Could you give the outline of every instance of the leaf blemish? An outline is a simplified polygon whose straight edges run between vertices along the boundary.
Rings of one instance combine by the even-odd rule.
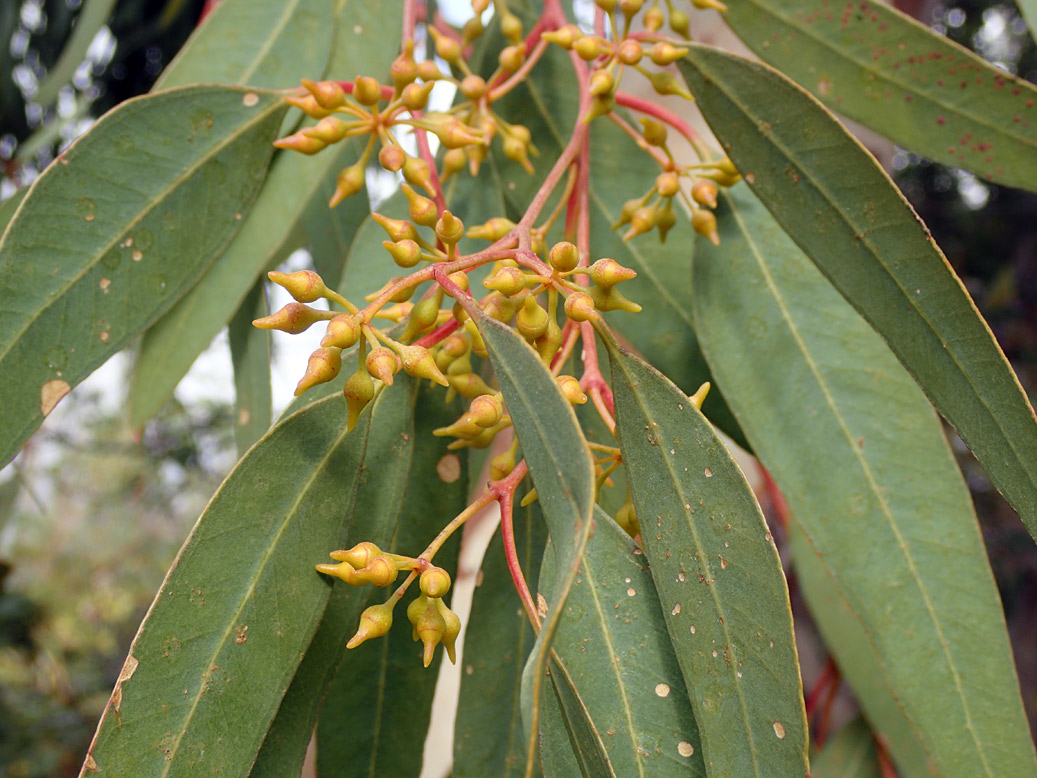
[[[655,693],[658,697],[663,698],[667,697],[670,693],[671,689],[669,685],[665,683],[660,683],[655,686]]]
[[[63,380],[57,379],[53,379],[44,383],[41,388],[41,412],[45,417],[50,413],[57,404],[71,389],[69,383]]]

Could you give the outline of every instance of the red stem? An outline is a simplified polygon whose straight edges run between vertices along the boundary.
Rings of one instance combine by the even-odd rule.
[[[782,529],[788,530],[790,511],[787,502],[776,483],[770,475],[769,471],[761,465],[761,470],[764,482],[764,491],[768,498],[774,511],[775,517]]]
[[[665,108],[647,100],[622,92],[616,92],[615,97],[616,104],[651,116],[671,126],[687,139],[694,146],[701,143],[701,139],[697,134],[681,117]]]

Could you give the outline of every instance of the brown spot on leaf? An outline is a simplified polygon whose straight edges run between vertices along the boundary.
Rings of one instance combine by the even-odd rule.
[[[122,686],[131,679],[139,665],[139,661],[131,654],[128,655],[117,679],[111,699],[111,707],[119,714],[122,698]]]
[[[67,381],[57,379],[52,379],[43,384],[41,390],[41,412],[44,416],[48,415],[62,398],[69,392],[71,388]]]

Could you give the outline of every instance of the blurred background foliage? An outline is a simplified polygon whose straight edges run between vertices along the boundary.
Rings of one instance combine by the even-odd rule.
[[[88,383],[70,396],[13,464],[0,471],[0,778],[73,777],[118,673],[131,638],[188,529],[235,460],[230,403],[210,398],[171,402],[141,433],[128,429],[122,413],[123,388],[109,378],[108,383]],[[207,0],[1,0],[0,9],[0,201],[27,184],[96,117],[123,100],[146,91],[197,24]],[[966,284],[1033,399],[1037,371],[1037,195],[987,184],[970,175],[898,150],[892,161],[894,176]],[[955,446],[974,498],[1005,607],[1031,727],[1037,728],[1037,553],[1022,524],[992,487],[962,444]],[[1037,83],[1037,47],[1013,4],[987,0],[906,0],[897,5],[1001,67]],[[79,55],[62,57],[81,22]],[[109,376],[125,372],[125,358]]]

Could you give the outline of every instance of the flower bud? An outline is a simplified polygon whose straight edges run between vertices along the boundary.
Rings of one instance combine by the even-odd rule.
[[[592,95],[588,109],[580,121],[587,123],[601,116],[607,115],[615,108],[615,101],[613,95],[609,94],[605,95]]]
[[[400,341],[411,341],[419,334],[431,328],[437,321],[443,294],[441,289],[437,294],[427,297],[415,304],[410,312],[406,328],[400,337]]]
[[[686,39],[690,39],[690,20],[687,14],[681,11],[674,9],[669,13],[669,25],[672,31]]]
[[[435,26],[429,25],[427,29],[434,39],[434,46],[436,54],[442,59],[452,64],[456,64],[461,60],[462,52],[462,48],[460,42],[447,35],[439,31]]]
[[[505,71],[515,72],[521,68],[525,58],[526,48],[524,42],[519,44],[508,46],[502,49],[499,55],[499,63]]]
[[[441,347],[444,353],[448,354],[453,359],[457,359],[468,353],[470,346],[468,339],[463,334],[455,332],[449,336],[442,342]]]
[[[391,143],[387,143],[381,147],[378,156],[379,164],[386,170],[393,172],[397,172],[401,170],[406,162],[407,154],[401,147]]]
[[[633,16],[637,14],[641,9],[644,3],[644,0],[620,0],[619,5],[621,11],[627,21],[631,20]]]
[[[615,287],[605,287],[593,286],[588,290],[597,309],[603,312],[619,310],[636,313],[642,310],[640,305],[629,300]]]
[[[717,221],[715,215],[710,211],[700,208],[693,211],[691,220],[693,229],[700,235],[706,238],[715,245],[719,245],[720,241],[717,226]]]
[[[503,479],[513,471],[516,465],[515,453],[511,448],[492,458],[489,465],[489,480],[496,481]]]
[[[504,267],[492,276],[483,281],[483,286],[491,290],[499,292],[506,296],[514,296],[526,288],[527,275],[518,267]]]
[[[443,158],[443,172],[442,179],[445,180],[464,169],[467,163],[467,158],[464,149],[459,148],[457,149],[450,149],[445,152]]]
[[[486,83],[484,79],[477,75],[472,74],[464,78],[461,82],[459,89],[467,99],[475,101],[482,97],[486,89]]]
[[[418,62],[418,75],[423,81],[430,82],[443,79],[444,75],[440,70],[434,59],[429,59]]]
[[[365,362],[367,370],[371,377],[376,378],[386,385],[391,385],[395,374],[400,368],[400,358],[395,352],[386,347],[379,347],[372,350],[368,355]]]
[[[269,279],[283,288],[297,301],[303,303],[312,302],[325,296],[327,290],[322,279],[316,272],[306,270],[289,273],[285,273],[277,271],[271,271],[267,274]]]
[[[468,229],[466,233],[466,237],[491,241],[495,242],[506,236],[515,227],[515,223],[508,219],[503,217],[495,217],[482,224]]]
[[[306,135],[301,131],[287,137],[274,141],[273,145],[278,148],[294,150],[307,155],[313,155],[327,147],[328,144],[324,141],[317,138],[313,138]]]
[[[636,210],[631,217],[629,230],[623,236],[622,240],[627,241],[638,235],[648,232],[655,226],[656,214],[656,206],[644,206]]]
[[[300,81],[320,107],[326,110],[333,110],[344,105],[346,101],[345,91],[337,82],[331,81],[315,82],[305,78]]]
[[[616,222],[611,227],[613,230],[630,223],[632,216],[645,202],[645,198],[632,198],[624,203],[621,209],[620,215]]]
[[[688,53],[689,49],[682,47],[678,47],[666,42],[658,42],[652,48],[649,53],[652,62],[658,66],[663,67],[667,66],[682,58]]]
[[[652,146],[661,147],[666,144],[667,136],[667,130],[664,124],[658,121],[647,118],[642,118],[643,135],[646,141]]]
[[[427,106],[430,94],[435,85],[434,82],[426,82],[422,84],[414,83],[409,84],[403,89],[402,96],[402,100],[405,106],[411,111],[424,110]]]
[[[363,162],[359,162],[340,171],[337,177],[336,188],[329,202],[329,207],[334,207],[347,198],[361,191],[365,185],[365,166]]]
[[[516,317],[516,327],[527,341],[532,341],[541,336],[547,329],[549,316],[546,310],[538,304],[535,295],[529,295],[523,301],[522,307]]]
[[[350,348],[358,341],[361,334],[361,326],[351,314],[342,313],[330,320],[325,334],[321,341],[321,347],[333,347],[341,349]]]
[[[417,642],[419,638],[417,627],[419,621],[429,604],[428,598],[423,594],[419,594],[408,606],[406,611],[407,617],[412,625],[412,639]]]
[[[346,135],[349,129],[347,123],[335,116],[328,116],[321,119],[316,125],[304,128],[300,132],[308,137],[320,140],[330,145],[343,139]]]
[[[321,347],[312,352],[308,360],[307,367],[294,392],[295,396],[299,396],[309,389],[316,385],[330,381],[337,376],[341,368],[341,349],[333,347]]]
[[[449,376],[448,381],[451,387],[463,397],[467,399],[473,399],[478,396],[484,394],[493,393],[494,391],[481,377],[474,373],[469,373]]]
[[[575,377],[568,375],[560,375],[557,379],[557,383],[566,399],[573,405],[580,405],[584,404],[588,401],[588,397],[582,390],[578,381]]]
[[[442,568],[433,566],[424,570],[419,577],[419,587],[422,593],[431,598],[441,598],[449,591],[451,584],[451,578],[448,572]]]
[[[455,437],[464,440],[473,440],[485,431],[475,423],[462,418],[450,425],[432,430],[435,437]]]
[[[458,271],[449,275],[448,279],[454,283],[457,287],[463,291],[468,291],[470,282],[467,274],[463,271]],[[445,289],[445,293],[449,294]]]
[[[434,194],[434,189],[431,176],[430,167],[422,158],[408,156],[406,159],[402,168],[403,177],[409,183],[414,186],[420,187],[430,194]]]
[[[689,100],[694,100],[693,96],[688,90],[677,78],[667,71],[656,71],[650,75],[649,79],[654,90],[659,94],[664,96],[669,95],[677,95]]]
[[[692,0],[692,5],[701,10],[716,10],[720,12],[727,12],[727,6],[718,0]]]
[[[589,91],[592,95],[603,96],[611,95],[615,88],[615,79],[610,71],[603,69],[599,69],[591,75],[589,83]]]
[[[382,245],[390,254],[397,265],[406,269],[416,266],[421,260],[421,250],[419,245],[413,240],[406,239],[395,243],[390,241],[383,241]]]
[[[533,342],[536,349],[545,363],[549,363],[558,350],[561,346],[563,341],[563,333],[556,320],[549,315],[548,320],[548,325],[544,333]]]
[[[655,184],[657,190],[662,197],[667,198],[671,198],[679,192],[680,188],[680,182],[677,173],[672,171],[668,171],[658,175]]]
[[[305,305],[295,302],[286,305],[274,314],[254,320],[252,325],[260,329],[270,330],[275,329],[292,334],[297,334],[306,330],[314,323],[325,319],[324,313],[310,308]]]
[[[322,108],[312,94],[308,94],[302,97],[294,96],[285,97],[285,102],[301,110],[312,118],[319,119],[329,115],[332,111]]]
[[[518,137],[514,135],[508,135],[502,139],[502,149],[506,157],[518,163],[530,174],[534,173],[532,165],[528,157],[528,144]]]
[[[554,269],[561,273],[569,272],[577,267],[579,262],[579,253],[577,248],[573,243],[566,241],[561,241],[552,246],[549,253],[549,262]]]
[[[415,241],[419,238],[416,228],[411,222],[403,220],[392,219],[376,212],[371,214],[373,219],[385,230],[390,239],[394,242],[399,242],[405,240],[410,240]]]
[[[607,45],[593,35],[584,35],[573,43],[573,49],[581,59],[590,62],[602,55],[607,51]]]
[[[456,217],[448,210],[444,210],[442,214],[435,223],[435,231],[438,238],[446,245],[452,245],[457,243],[464,234],[464,226],[461,220]]]
[[[378,587],[384,587],[395,581],[399,573],[399,569],[395,561],[384,555],[376,555],[369,560],[366,566],[356,570],[356,576],[358,580],[372,584]]]
[[[521,305],[521,303],[500,293],[496,293],[491,295],[483,302],[482,307],[483,311],[491,318],[503,323],[508,323],[514,318],[516,313]]]
[[[404,184],[402,189],[408,201],[411,221],[422,226],[431,227],[435,225],[438,219],[438,215],[435,202],[421,195],[417,194],[411,186]]]
[[[481,143],[481,138],[475,129],[466,125],[456,117],[450,116],[429,120],[431,114],[427,114],[423,118],[429,121],[433,131],[445,148],[450,149]]]
[[[619,46],[617,50],[617,57],[621,63],[632,66],[638,64],[643,56],[643,49],[641,45],[637,40],[631,39],[625,39]]]
[[[617,5],[617,0],[594,0],[596,6],[605,12],[606,14],[610,14],[614,12]]]
[[[708,394],[711,387],[710,382],[703,382],[695,393],[689,396],[689,400],[694,404],[697,409],[701,410],[703,404]]]
[[[614,286],[621,282],[635,278],[637,274],[633,269],[623,266],[611,258],[600,258],[590,268],[590,277],[594,284],[606,288]]]
[[[449,382],[436,365],[435,361],[429,351],[424,347],[412,344],[399,346],[399,353],[402,359],[402,365],[405,372],[414,377],[429,379],[445,387],[449,386]]]
[[[384,636],[391,627],[393,619],[392,603],[386,603],[369,607],[362,612],[359,628],[356,633],[347,644],[347,648],[355,648],[368,639]]]
[[[643,18],[643,23],[646,29],[652,32],[657,32],[663,25],[665,20],[662,11],[656,5],[646,12]]]
[[[677,218],[669,200],[664,206],[659,208],[656,213],[655,225],[659,232],[661,242],[665,242],[667,234],[676,224]]]
[[[347,418],[347,430],[353,429],[363,408],[374,398],[374,385],[371,377],[365,369],[358,369],[346,382],[344,388],[344,395],[346,399],[348,411]]]
[[[636,537],[640,532],[640,528],[636,512],[632,503],[628,497],[624,505],[616,512],[615,521],[626,533],[632,537]]]
[[[465,421],[470,421],[483,428],[491,428],[500,422],[503,415],[503,407],[501,401],[495,395],[485,394],[475,398],[471,403]]]
[[[467,46],[484,32],[484,27],[480,15],[475,15],[466,22],[462,30],[462,35],[463,45]]]
[[[445,620],[434,603],[430,600],[423,613],[419,616],[416,628],[417,634],[423,645],[423,663],[426,668],[430,665],[434,656],[435,648],[443,639],[446,629]]]
[[[334,551],[330,553],[331,558],[338,560],[347,562],[352,566],[357,569],[366,567],[371,559],[375,556],[382,554],[381,549],[375,544],[369,541],[364,541],[357,544],[350,549],[344,550]]]
[[[501,16],[500,28],[503,36],[513,43],[520,43],[523,39],[523,28],[521,20],[511,12],[504,10]]]
[[[542,33],[541,37],[545,40],[556,44],[567,50],[571,50],[575,42],[584,36],[578,26],[570,24],[554,31]]]
[[[413,41],[409,40],[406,44],[404,50],[393,62],[390,68],[391,77],[397,91],[403,90],[417,78],[418,72],[418,68],[413,56]]]
[[[456,664],[455,646],[455,642],[460,630],[461,625],[459,617],[443,603],[442,598],[435,601],[440,614],[444,621],[444,629],[441,642],[452,664]]]
[[[589,295],[583,292],[574,292],[565,300],[564,309],[567,317],[573,321],[580,322],[593,320],[597,318],[598,314],[595,308],[593,300]]]
[[[382,88],[380,83],[374,78],[362,76],[358,76],[354,81],[354,85],[352,95],[356,101],[362,105],[369,106],[375,105],[381,100],[382,94]]]
[[[318,572],[335,577],[351,585],[358,585],[363,582],[357,579],[354,567],[345,560],[336,565],[328,564],[318,564],[314,567]]]
[[[691,190],[691,197],[697,204],[711,208],[717,208],[717,199],[718,187],[715,181],[707,179],[698,179],[693,184]]]
[[[482,358],[488,358],[485,342],[475,323],[470,319],[466,319],[463,324],[470,337],[471,347],[473,353]],[[466,395],[458,389],[467,399],[468,395]]]

